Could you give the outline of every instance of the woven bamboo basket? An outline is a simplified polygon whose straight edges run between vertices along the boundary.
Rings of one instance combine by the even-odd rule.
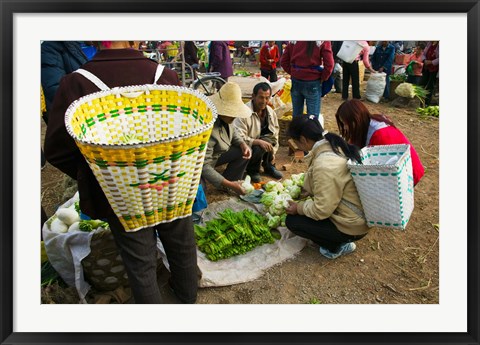
[[[292,111],[290,110],[285,113],[283,117],[278,119],[279,127],[279,145],[282,146],[288,146],[288,142],[287,142],[289,138],[287,134],[288,126],[290,125],[291,121]]]
[[[103,229],[96,232],[92,237],[90,244],[91,253],[81,261],[82,264],[85,280],[89,282],[97,291],[112,291],[121,286],[129,286],[128,276],[114,240],[111,230]]]
[[[349,168],[358,192],[369,227],[375,226],[403,230],[405,229],[414,207],[414,197],[413,174],[410,152],[410,145],[402,144],[398,145],[389,145],[369,146],[362,149],[361,153],[363,165],[350,160],[346,163]]]
[[[142,85],[125,87],[94,93],[83,97],[71,104],[66,113],[65,121],[67,130],[74,139],[93,172],[113,209],[126,231],[136,231],[140,229],[191,215],[193,203],[197,190],[209,137],[217,115],[216,110],[212,102],[197,91],[183,87],[162,85]]]

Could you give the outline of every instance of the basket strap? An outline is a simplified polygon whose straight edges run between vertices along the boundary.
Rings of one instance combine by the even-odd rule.
[[[366,219],[364,212],[355,205],[352,203],[342,198],[340,202],[343,204],[355,213],[355,214],[363,219]]]
[[[86,70],[82,69],[78,69],[74,71],[74,73],[78,73],[82,75],[89,80],[94,84],[101,90],[103,91],[110,90],[110,88],[95,75],[92,73]]]
[[[153,84],[157,84],[157,83],[160,78],[162,74],[164,69],[164,65],[158,64],[156,71],[154,80]]]
[[[354,212],[355,214],[363,219],[367,219],[366,218],[363,211],[360,209],[354,204],[342,198],[340,202]],[[339,156],[338,155],[332,152],[326,151],[328,152],[323,152],[319,155],[337,156]]]

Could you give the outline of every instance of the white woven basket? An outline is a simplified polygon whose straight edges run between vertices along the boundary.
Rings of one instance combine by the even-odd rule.
[[[410,145],[402,144],[398,145],[389,145],[369,146],[361,149],[362,165],[349,159],[347,163],[359,194],[366,218],[368,227],[383,227],[404,230],[408,222],[414,207],[414,192],[412,166],[410,151]]]

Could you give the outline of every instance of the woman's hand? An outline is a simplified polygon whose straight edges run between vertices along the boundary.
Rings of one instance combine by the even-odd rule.
[[[310,193],[304,189],[303,190],[303,186],[300,194],[299,199],[304,199],[310,196]]]
[[[296,202],[289,200],[289,205],[285,210],[287,214],[292,215],[297,215],[298,213],[298,209],[297,211],[298,205]]]
[[[251,158],[251,156],[252,152],[250,147],[244,142],[240,145],[240,148],[242,152],[242,158],[247,160]]]

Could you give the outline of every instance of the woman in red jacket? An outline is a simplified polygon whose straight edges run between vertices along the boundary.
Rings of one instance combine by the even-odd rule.
[[[260,68],[262,77],[267,78],[270,82],[274,82],[278,80],[276,69],[276,65],[280,58],[279,51],[277,46],[274,41],[267,41],[262,47],[260,51]]]
[[[406,137],[386,116],[378,114],[371,114],[365,105],[360,100],[352,99],[342,103],[338,109],[335,116],[340,133],[348,142],[362,148],[366,146],[402,144],[409,144],[412,162],[414,185],[418,183],[424,174],[424,168],[414,147]]]

